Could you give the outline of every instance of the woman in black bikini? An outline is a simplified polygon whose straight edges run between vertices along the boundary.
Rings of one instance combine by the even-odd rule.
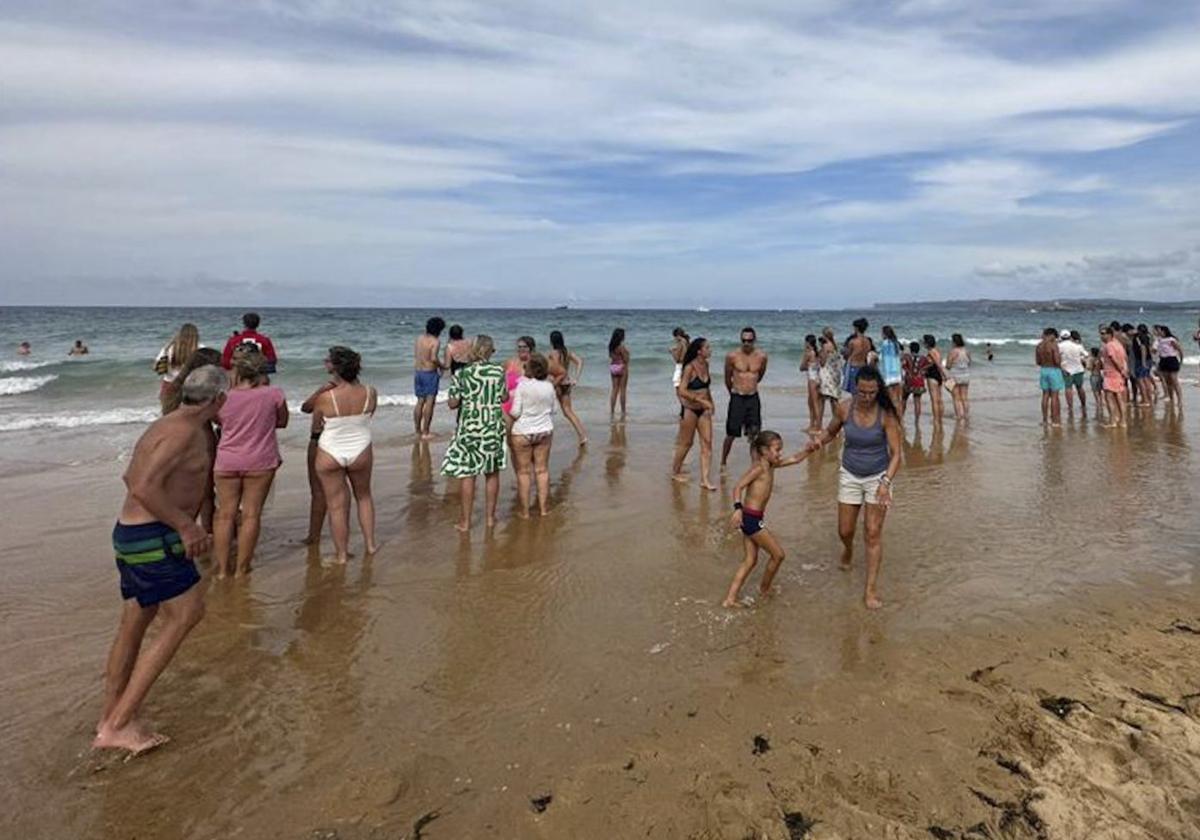
[[[672,479],[682,483],[688,482],[688,475],[682,472],[683,463],[692,446],[697,431],[699,431],[700,445],[701,488],[714,492],[717,488],[709,481],[712,456],[712,418],[714,406],[710,391],[711,379],[708,362],[711,355],[711,349],[705,337],[698,337],[692,340],[682,361],[683,367],[681,379],[677,387],[677,393],[681,406],[681,417],[672,470]]]
[[[925,334],[923,338],[928,364],[924,373],[931,405],[931,411],[935,423],[941,423],[944,413],[942,387],[945,378],[940,351],[937,346],[937,339],[932,334]]]

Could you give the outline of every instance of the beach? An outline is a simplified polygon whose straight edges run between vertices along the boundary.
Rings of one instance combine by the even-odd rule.
[[[10,450],[0,484],[8,513],[2,540],[6,584],[0,599],[8,748],[0,759],[7,836],[129,838],[659,837],[672,838],[1045,837],[1200,838],[1200,651],[1192,416],[1155,411],[1122,433],[1078,420],[1054,431],[1040,426],[1034,387],[1020,400],[980,387],[970,424],[906,428],[905,459],[886,533],[879,614],[862,609],[862,547],[849,573],[837,569],[836,450],[780,473],[767,520],[788,553],[773,597],[740,612],[717,606],[740,555],[740,539],[728,530],[728,491],[748,461],[740,445],[716,495],[668,479],[675,418],[669,385],[631,388],[631,419],[610,425],[602,389],[587,389],[579,401],[592,443],[580,453],[568,428],[556,434],[550,516],[519,521],[510,474],[504,477],[498,528],[462,538],[453,530],[458,498],[436,472],[451,429],[441,406],[432,445],[414,443],[407,411],[394,407],[377,418],[375,484],[382,551],[364,563],[356,532],[350,566],[330,569],[301,544],[308,514],[301,421],[281,436],[284,461],[266,509],[256,568],[249,580],[209,583],[207,615],[151,693],[147,713],[174,741],[131,762],[89,752],[104,662],[119,604],[108,534],[122,495],[120,473],[137,425],[67,437],[60,448]],[[787,452],[801,445],[803,400],[792,371],[781,370],[763,396],[766,424],[783,433]]]

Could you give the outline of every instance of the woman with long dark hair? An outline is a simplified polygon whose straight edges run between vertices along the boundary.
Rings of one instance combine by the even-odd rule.
[[[625,330],[621,328],[615,328],[608,344],[609,362],[609,369],[612,382],[612,388],[610,398],[610,415],[614,415],[618,399],[621,406],[622,417],[626,415],[627,401],[627,389],[629,377],[630,353],[625,344]]]
[[[571,391],[582,375],[584,361],[566,347],[562,331],[554,330],[549,335],[551,348],[547,355],[549,366],[549,377],[555,388],[563,415],[573,427],[578,437],[580,447],[585,446],[588,442],[583,424],[572,408]]]
[[[814,450],[835,439],[840,432],[845,434],[838,492],[838,528],[843,547],[840,562],[843,569],[850,569],[853,553],[853,543],[860,510],[866,506],[864,530],[867,568],[863,602],[869,610],[883,606],[876,587],[882,559],[882,532],[887,513],[892,503],[892,484],[900,469],[903,438],[900,419],[882,376],[876,368],[867,365],[857,372],[853,399],[836,405],[833,421],[808,446]]]
[[[926,351],[925,356],[927,363],[924,371],[924,375],[930,400],[930,407],[935,423],[941,423],[944,415],[942,388],[946,376],[940,351],[937,345],[937,339],[932,334],[925,334],[922,339]]]
[[[901,363],[902,349],[893,327],[885,324],[882,328],[882,339],[879,351],[879,368],[894,405],[901,405],[903,400],[903,377]]]
[[[717,488],[709,480],[712,455],[712,418],[714,406],[710,390],[711,376],[709,369],[710,345],[704,337],[697,337],[691,341],[683,358],[682,376],[677,388],[677,395],[681,405],[679,432],[676,443],[671,478],[682,483],[688,481],[688,476],[681,469],[698,431],[700,439],[701,488],[714,492]]]

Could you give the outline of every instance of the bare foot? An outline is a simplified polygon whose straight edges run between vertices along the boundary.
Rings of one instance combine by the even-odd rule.
[[[672,480],[681,483],[688,483],[690,479],[688,475],[684,473],[676,473],[671,475]]]
[[[701,483],[702,489],[712,492],[718,490],[718,487],[709,482],[705,481]]]
[[[420,436],[420,440],[428,442],[434,440],[436,436],[431,433],[425,433]]]
[[[488,529],[493,529],[496,525],[496,519],[493,517],[488,517],[485,524]]]
[[[238,568],[235,573],[235,577],[239,577],[248,576],[252,572],[252,568],[248,565],[247,566]]]
[[[526,520],[530,519],[530,514],[529,510],[524,510],[522,511],[518,511],[519,518]]]
[[[848,552],[844,551],[840,554],[838,563],[839,567],[842,571],[849,571],[852,567],[852,555]]]
[[[121,729],[102,727],[91,744],[93,749],[116,749],[128,751],[130,757],[141,755],[169,743],[169,737],[159,733],[150,732],[136,722],[131,722]]]
[[[302,545],[312,545],[320,543],[320,535],[314,535],[310,534],[304,538],[300,541]]]
[[[539,511],[541,517],[546,517],[548,514],[548,508],[542,507]]]
[[[877,595],[869,594],[864,597],[864,604],[868,610],[877,610],[883,607],[883,602]]]
[[[739,609],[743,609],[746,605],[739,600],[726,598],[722,603],[722,606],[726,608]]]
[[[462,533],[467,533],[470,531],[470,527],[469,523],[465,523],[461,521],[455,525],[455,529]]]
[[[374,545],[364,546],[364,559],[368,558],[374,555],[378,552],[379,548],[379,543]]]
[[[764,598],[768,598],[772,596],[774,589],[772,588],[765,589],[760,586],[759,591],[760,597]]]

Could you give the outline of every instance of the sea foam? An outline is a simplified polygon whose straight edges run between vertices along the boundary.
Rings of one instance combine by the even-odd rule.
[[[57,379],[57,375],[50,374],[41,376],[23,377],[12,377],[0,379],[0,395],[17,395],[32,392]]]

